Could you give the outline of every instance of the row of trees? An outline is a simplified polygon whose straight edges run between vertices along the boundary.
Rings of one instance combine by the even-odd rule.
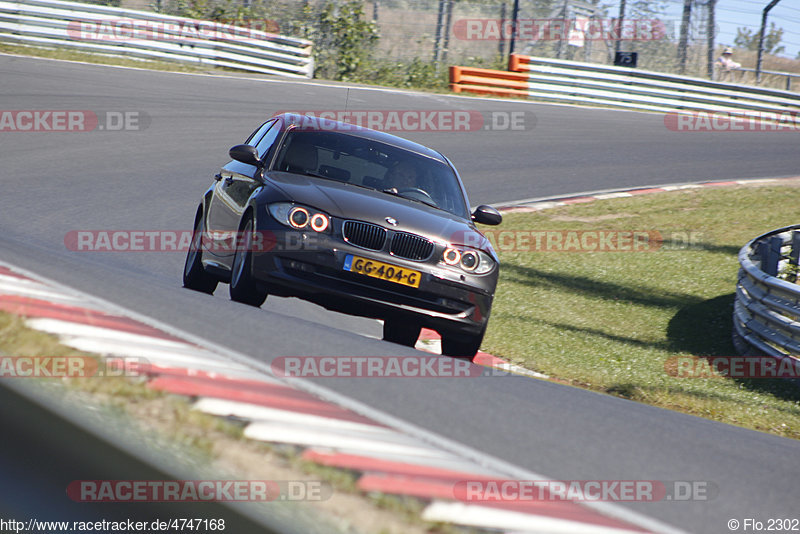
[[[785,46],[780,45],[784,31],[782,28],[776,28],[775,23],[772,22],[769,29],[765,34],[764,43],[764,53],[771,54],[780,54],[785,52]],[[757,52],[759,44],[759,33],[746,28],[738,28],[734,44],[738,47]],[[797,58],[800,59],[800,53]]]

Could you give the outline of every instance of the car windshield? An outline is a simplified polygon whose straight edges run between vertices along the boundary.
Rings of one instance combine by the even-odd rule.
[[[275,170],[313,176],[375,190],[447,211],[461,217],[468,218],[468,211],[457,176],[449,165],[433,158],[380,142],[338,132],[328,132],[293,130],[287,136],[278,156]]]

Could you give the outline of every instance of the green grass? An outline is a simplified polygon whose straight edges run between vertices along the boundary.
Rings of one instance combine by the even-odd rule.
[[[733,302],[738,269],[737,252],[747,241],[769,230],[795,223],[797,190],[789,185],[692,190],[594,202],[531,213],[507,214],[501,230],[657,230],[666,241],[660,249],[650,252],[533,252],[500,250],[501,272],[492,315],[483,349],[527,368],[582,387],[749,428],[800,439],[800,387],[775,379],[675,378],[665,373],[664,362],[674,355],[716,356],[736,354],[731,339]],[[694,244],[683,246],[683,234],[693,236]]]
[[[115,55],[83,52],[64,48],[48,48],[14,44],[0,41],[0,52],[10,54],[38,57],[61,60],[131,67],[163,71],[188,72],[210,72],[221,73],[242,72],[229,69],[218,68],[207,65],[202,66],[184,62],[141,60],[123,55]]]

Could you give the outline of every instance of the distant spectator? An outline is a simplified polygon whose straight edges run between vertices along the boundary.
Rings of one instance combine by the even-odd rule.
[[[732,75],[732,71],[741,68],[741,64],[732,60],[733,50],[731,47],[726,47],[720,57],[715,62],[720,72],[720,80]]]

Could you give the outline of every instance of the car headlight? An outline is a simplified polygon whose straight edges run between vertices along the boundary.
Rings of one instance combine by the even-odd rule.
[[[451,266],[457,266],[464,271],[474,274],[485,274],[490,272],[494,268],[495,262],[489,255],[482,251],[462,246],[455,246],[451,245],[446,248],[443,253],[440,261],[445,264]]]
[[[321,233],[327,231],[330,227],[330,217],[326,214],[312,208],[285,202],[280,202],[269,205],[269,211],[273,218],[285,225],[298,230],[310,229],[316,232]]]

